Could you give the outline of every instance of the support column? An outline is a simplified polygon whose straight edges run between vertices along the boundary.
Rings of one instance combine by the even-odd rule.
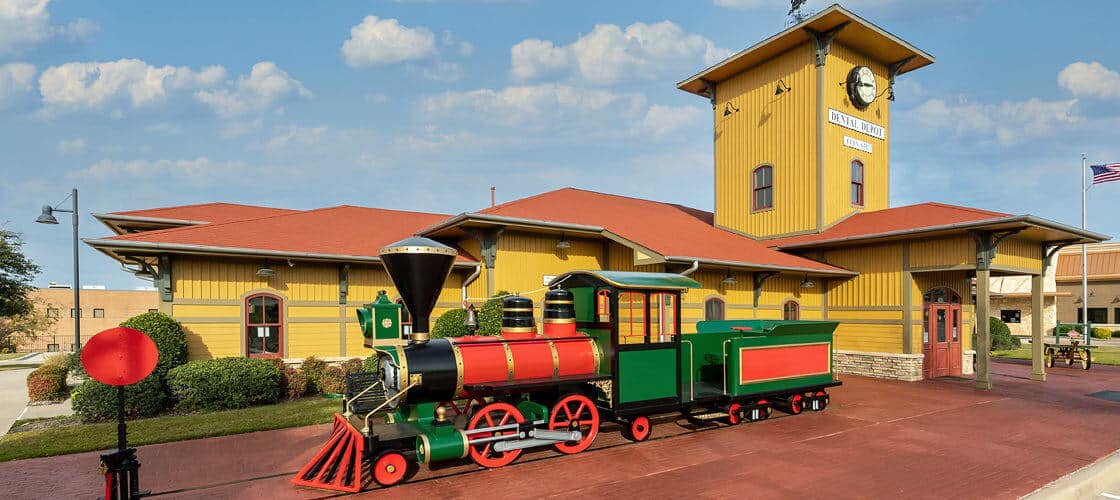
[[[976,270],[976,344],[975,348],[977,359],[977,368],[975,376],[975,385],[977,389],[990,390],[992,386],[990,374],[990,350],[991,344],[989,324],[990,308],[990,270],[985,265],[985,268]]]
[[[1044,261],[1040,274],[1031,277],[1032,327],[1032,366],[1031,379],[1037,381],[1045,381],[1046,375],[1043,359],[1044,301],[1044,278],[1046,266]]]

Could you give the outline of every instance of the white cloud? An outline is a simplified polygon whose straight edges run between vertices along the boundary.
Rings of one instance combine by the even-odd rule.
[[[218,116],[227,119],[236,118],[247,114],[263,112],[278,104],[300,98],[305,98],[313,95],[303,85],[273,63],[265,60],[254,65],[248,77],[242,76],[233,87],[213,90],[201,90],[196,93],[196,97],[199,101],[209,105]]]
[[[196,72],[187,67],[152,66],[138,59],[122,59],[114,62],[73,62],[47,68],[39,78],[39,86],[44,105],[53,110],[97,109],[112,105],[123,105],[127,102],[133,109],[157,104],[167,99],[170,93],[217,86],[225,77],[225,69],[220,66],[211,66]]]
[[[719,48],[709,39],[698,35],[685,33],[679,26],[669,21],[654,24],[634,23],[623,29],[613,24],[596,25],[590,34],[581,36],[571,44],[560,46],[546,40],[526,39],[511,48],[511,76],[518,82],[568,74],[573,79],[596,84],[609,85],[628,79],[655,79],[671,73],[683,75],[703,65],[713,64],[730,54],[729,50]]]
[[[432,116],[456,116],[483,124],[507,125],[546,124],[557,124],[583,118],[610,110],[611,114],[618,113],[627,113],[632,116],[640,111],[645,102],[644,96],[634,94],[618,94],[605,90],[583,89],[561,84],[543,84],[531,86],[512,86],[500,90],[484,89],[462,92],[450,92],[425,98],[422,102],[423,113]]]
[[[58,151],[63,154],[76,154],[84,152],[87,146],[85,140],[80,137],[73,139],[60,141],[57,146]]]
[[[227,178],[236,177],[247,168],[243,161],[214,161],[206,157],[199,157],[194,159],[182,160],[159,159],[155,160],[134,160],[130,161],[103,159],[84,169],[70,173],[69,176],[74,179],[104,181],[137,180],[159,178],[167,178],[197,181],[207,180],[217,176]]]
[[[282,150],[292,146],[310,147],[320,143],[328,131],[328,127],[324,125],[315,127],[300,127],[292,124],[287,130],[272,137],[263,143],[254,145],[252,149],[259,149],[273,152]]]
[[[998,104],[950,103],[940,99],[931,99],[911,110],[902,112],[902,118],[912,120],[926,133],[948,132],[959,137],[968,137],[980,141],[994,139],[1003,145],[1015,144],[1031,138],[1048,136],[1057,130],[1080,123],[1084,120],[1074,109],[1078,100],[1046,101],[1033,98],[1025,101],[1015,102],[1006,101]]]
[[[700,125],[706,113],[704,108],[693,106],[669,106],[654,104],[649,107],[644,116],[635,129],[635,133],[648,135],[657,138],[663,138],[692,125]]]
[[[1087,63],[1083,62],[1076,62],[1067,66],[1059,72],[1057,79],[1060,86],[1070,92],[1077,97],[1092,97],[1105,99],[1120,98],[1120,73],[1111,70],[1098,62]]]
[[[441,42],[444,47],[455,48],[461,56],[468,57],[472,55],[475,47],[469,42],[457,40],[451,32],[446,30],[442,33]]]
[[[389,64],[427,58],[435,53],[435,37],[431,31],[423,27],[411,28],[401,25],[397,19],[382,19],[371,15],[364,18],[361,23],[351,28],[351,37],[344,42],[341,51],[347,64],[353,67],[361,67],[382,64]]]
[[[59,37],[73,41],[79,41],[92,37],[100,29],[95,22],[83,18],[64,25],[51,25],[50,14],[47,8],[50,0],[1,0],[0,5],[0,55],[18,54],[29,48],[46,42],[55,37]]]
[[[0,65],[0,109],[4,109],[21,101],[31,93],[34,87],[34,81],[36,73],[36,69],[33,65],[25,63],[9,63]]]

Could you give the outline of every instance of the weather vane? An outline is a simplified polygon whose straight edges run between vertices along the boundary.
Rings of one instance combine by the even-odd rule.
[[[787,15],[791,16],[791,24],[799,23],[805,20],[807,16],[802,12],[801,8],[808,0],[791,0],[791,7]]]

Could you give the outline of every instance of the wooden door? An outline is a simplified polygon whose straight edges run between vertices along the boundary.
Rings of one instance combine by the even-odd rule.
[[[933,378],[952,375],[950,343],[953,331],[952,320],[953,305],[938,303],[929,305],[928,326],[929,334],[927,356],[929,360],[928,377]],[[959,359],[958,361],[958,374],[959,372]]]

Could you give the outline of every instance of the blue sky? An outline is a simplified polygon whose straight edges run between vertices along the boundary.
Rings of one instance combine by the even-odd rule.
[[[745,48],[785,28],[788,2],[769,0],[562,2],[532,1],[192,2],[0,0],[0,225],[24,235],[26,252],[45,269],[36,284],[72,282],[70,227],[34,225],[41,204],[60,202],[73,186],[80,189],[82,238],[109,234],[89,213],[219,201],[304,209],[344,204],[452,213],[481,209],[489,203],[489,186],[496,185],[499,203],[567,185],[712,209],[711,121],[706,100],[677,90],[674,84],[731,52]],[[1037,216],[1080,225],[1079,153],[1087,152],[1091,163],[1120,161],[1120,54],[1111,35],[1120,4],[1103,1],[1077,11],[1056,2],[856,0],[843,5],[937,57],[936,64],[900,78],[892,111],[892,207],[932,200]],[[1120,185],[1106,183],[1090,191],[1090,230],[1120,235]],[[82,246],[83,283],[122,288],[144,285],[105,257]],[[809,12],[828,5],[819,1],[807,4]]]

